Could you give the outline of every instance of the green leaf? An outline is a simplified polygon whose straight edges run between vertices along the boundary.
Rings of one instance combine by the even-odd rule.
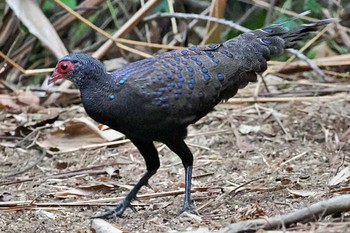
[[[55,7],[55,3],[51,0],[45,0],[42,6],[42,10],[45,12],[47,12],[51,10]]]
[[[285,15],[281,15],[272,23],[275,24],[280,24],[289,29],[295,28],[296,27],[303,23],[302,22],[300,19],[296,19],[290,16]]]
[[[316,13],[317,14],[322,12],[322,9],[319,3],[318,4],[316,0],[305,0],[304,3],[304,10],[309,10],[313,13]]]
[[[169,5],[167,0],[163,0],[154,8],[153,12],[157,13],[160,12],[170,12]]]
[[[62,4],[63,3],[72,9],[76,7],[77,5],[77,0],[61,0]]]

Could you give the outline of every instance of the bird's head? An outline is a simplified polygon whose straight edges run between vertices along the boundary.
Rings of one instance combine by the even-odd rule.
[[[48,82],[50,84],[54,82],[59,79],[66,79],[71,81],[75,83],[79,88],[86,80],[90,80],[94,78],[98,78],[102,76],[106,73],[105,69],[102,63],[89,55],[80,53],[72,53],[61,58],[56,66],[54,71]]]

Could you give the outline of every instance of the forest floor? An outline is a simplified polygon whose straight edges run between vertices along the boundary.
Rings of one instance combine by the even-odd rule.
[[[326,100],[316,97],[312,100],[245,104],[224,103],[217,106],[211,113],[189,128],[187,142],[195,157],[193,176],[193,201],[199,213],[198,217],[187,215],[175,216],[183,203],[184,172],[180,159],[166,147],[159,143],[155,144],[160,152],[161,167],[150,181],[150,187],[143,187],[139,193],[140,199],[134,202],[137,211],[125,210],[124,217],[108,221],[124,232],[179,232],[201,229],[197,232],[218,231],[232,223],[248,219],[263,218],[283,213],[288,213],[340,194],[349,193],[349,177],[335,178],[337,174],[350,165],[350,104],[348,94]],[[11,146],[8,141],[2,139],[0,158],[0,193],[2,201],[14,202],[18,204],[0,210],[0,232],[90,232],[91,217],[106,210],[108,205],[116,204],[138,180],[145,171],[143,158],[132,144],[123,139],[120,144],[55,153],[51,151],[43,156],[41,145],[46,145],[47,141],[55,142],[55,134],[49,135],[53,127],[41,127],[36,137],[23,145]],[[346,213],[290,226],[284,232],[346,232],[350,227],[350,214]],[[88,119],[81,106],[59,108],[61,113],[57,120],[65,121],[81,117]],[[18,119],[14,120],[12,115],[3,113],[2,118],[8,127],[14,128]],[[248,88],[241,90],[239,96],[251,96],[257,84],[251,84]],[[37,163],[29,171],[21,172],[33,162]],[[81,138],[86,144],[89,139]],[[35,146],[28,147],[33,142]]]

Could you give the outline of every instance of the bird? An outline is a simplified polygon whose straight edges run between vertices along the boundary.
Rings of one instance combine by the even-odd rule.
[[[281,23],[244,33],[223,43],[200,46],[195,46],[163,53],[128,64],[112,72],[107,72],[103,64],[98,60],[85,53],[73,53],[65,56],[59,60],[52,75],[49,80],[50,84],[59,79],[71,80],[80,91],[82,105],[90,117],[96,121],[124,134],[137,148],[145,160],[146,172],[122,201],[113,208],[95,217],[107,219],[121,217],[127,208],[133,208],[131,204],[141,187],[148,185],[148,181],[157,171],[160,166],[159,156],[154,141],[162,142],[181,159],[185,172],[185,189],[183,205],[178,214],[185,212],[197,213],[191,202],[191,187],[193,160],[193,155],[184,140],[187,134],[187,127],[208,114],[217,104],[234,96],[240,88],[244,88],[248,83],[257,81],[257,74],[267,70],[267,61],[283,52],[286,48],[294,48],[300,39],[321,26],[335,21],[331,19],[324,19],[313,23],[303,24],[292,29],[287,29]]]

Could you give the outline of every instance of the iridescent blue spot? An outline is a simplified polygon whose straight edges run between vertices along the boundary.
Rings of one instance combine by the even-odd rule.
[[[209,48],[210,48],[214,49],[218,47],[218,44],[209,44]]]
[[[172,79],[172,77],[169,73],[167,76],[168,79]]]
[[[158,81],[156,79],[152,79],[152,83],[156,83]]]
[[[171,82],[170,85],[171,87],[175,87],[177,85],[173,82]]]
[[[210,80],[210,76],[207,74],[206,74],[203,76],[206,81],[209,81]]]
[[[163,102],[167,102],[169,99],[169,97],[165,96],[163,97],[162,97],[159,99]]]
[[[203,73],[208,73],[208,70],[204,67],[202,67],[201,70]]]
[[[190,56],[187,55],[183,56],[184,58],[189,59],[189,57]]]
[[[174,60],[176,61],[180,61],[180,58],[179,57],[175,57]]]
[[[182,74],[180,73],[177,74],[178,78],[182,78]]]
[[[188,49],[191,51],[192,51],[196,50],[196,46],[192,46]]]
[[[176,90],[175,94],[176,93],[177,94],[181,94],[183,92],[180,90]]]
[[[193,68],[191,67],[187,67],[187,69],[189,72],[193,72]]]
[[[184,69],[180,66],[176,67],[178,68],[178,70],[182,71]]]
[[[188,76],[193,77],[194,75],[194,73],[189,73]]]
[[[212,52],[210,51],[205,51],[205,52],[208,56],[212,55]]]
[[[171,63],[172,66],[176,66],[176,63]]]
[[[123,80],[122,78],[119,82],[120,85],[123,85],[125,82],[124,78]]]
[[[196,61],[197,66],[198,65],[202,65],[202,62],[198,60],[199,61]]]
[[[217,77],[219,81],[223,81],[224,79],[224,75],[222,73],[218,73],[217,76]]]
[[[151,95],[158,96],[162,96],[162,92],[159,92],[155,91],[151,93],[153,94]]]
[[[142,84],[140,87],[141,89],[145,89],[145,88]]]
[[[271,28],[266,28],[262,29],[262,30],[269,33],[273,32],[273,29]]]
[[[177,95],[176,93],[174,96],[174,100],[175,98],[177,100],[179,97],[178,93]]]
[[[166,64],[162,65],[166,68],[169,68],[169,65]]]
[[[182,88],[182,83],[181,82],[177,82],[176,84],[178,88]]]
[[[192,84],[195,84],[196,83],[195,79],[191,78],[193,79],[191,79],[188,81]]]
[[[164,92],[168,89],[164,87],[160,88],[159,89],[160,92]]]
[[[171,52],[170,50],[170,54],[174,55],[176,52],[176,50],[172,50]]]
[[[189,52],[186,50],[181,50],[181,54],[184,55],[185,55]]]
[[[167,72],[165,71],[163,71],[163,74],[167,75]]]
[[[180,80],[180,82],[184,83],[185,81],[185,79],[183,78],[178,79]]]
[[[162,78],[162,76],[158,75],[157,78],[159,80],[163,79]]]
[[[215,57],[211,60],[215,63],[219,63],[219,59]]]
[[[165,108],[169,108],[169,104],[164,103],[160,105],[162,106],[160,107]]]
[[[233,58],[233,54],[229,53],[225,55],[228,57]]]
[[[109,100],[114,100],[115,99],[115,95],[109,95],[108,99],[109,97]]]
[[[267,45],[271,44],[271,41],[265,38],[262,38],[261,41],[266,45]]]
[[[174,89],[172,87],[168,87],[168,91],[170,92]]]
[[[180,62],[184,65],[187,65],[187,62],[185,61]]]
[[[189,86],[188,84],[189,89],[193,90],[194,89],[194,85],[190,83]]]
[[[220,53],[224,54],[228,54],[229,53],[225,50],[221,50]]]
[[[201,54],[201,51],[197,50],[194,51],[194,52],[199,55]]]
[[[175,70],[172,69],[171,72],[174,73],[175,73]]]
[[[198,59],[195,57],[191,57],[191,60],[196,61]]]

